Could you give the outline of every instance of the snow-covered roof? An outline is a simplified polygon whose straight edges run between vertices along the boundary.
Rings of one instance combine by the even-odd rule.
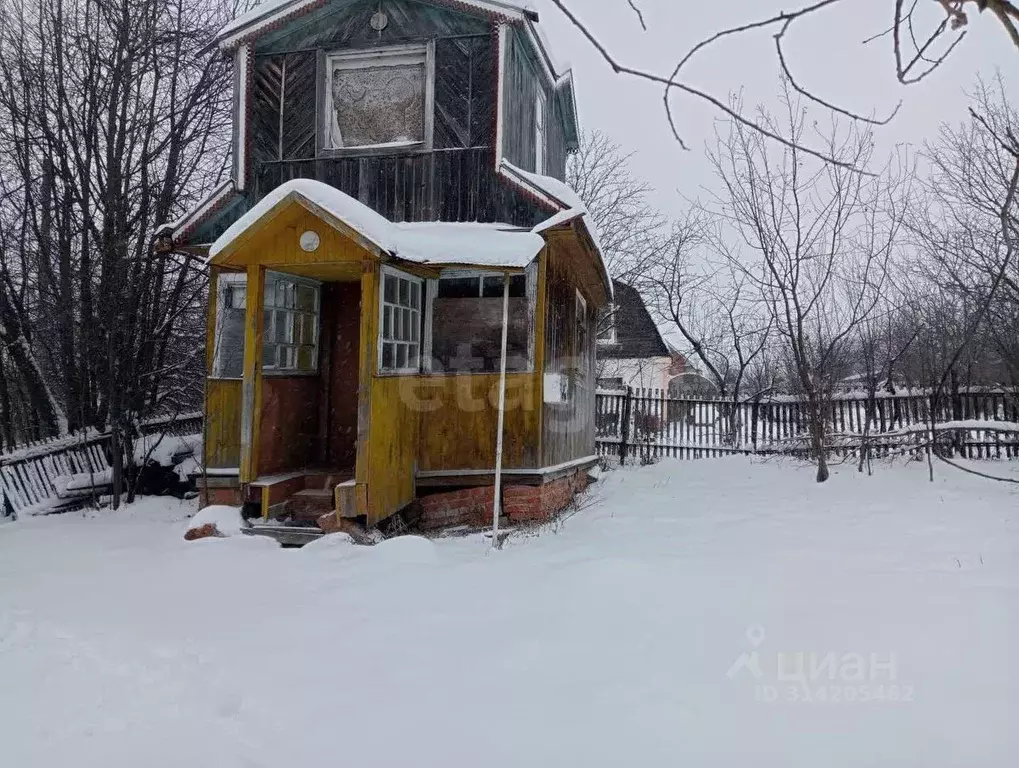
[[[612,284],[605,264],[603,248],[597,225],[580,196],[565,182],[554,178],[523,170],[503,159],[500,168],[502,173],[536,197],[560,211],[534,228],[532,232],[539,235],[546,231],[579,218],[583,220],[597,251],[606,283],[607,293],[612,297]]]
[[[281,205],[294,200],[320,215],[324,214],[349,227],[382,251],[398,259],[423,264],[445,264],[521,268],[526,267],[538,254],[546,243],[539,233],[505,224],[434,222],[394,223],[354,198],[322,182],[296,178],[281,185],[267,195],[225,231],[210,248],[209,258],[213,259]]]
[[[245,39],[258,34],[279,23],[283,22],[324,4],[326,0],[264,0],[246,12],[239,15],[221,28],[215,38],[222,48],[230,48]],[[522,21],[534,14],[522,5],[498,0],[438,0],[438,4],[478,11],[491,16],[509,21]]]
[[[175,242],[179,240],[189,231],[236,193],[235,185],[232,179],[226,179],[211,191],[206,197],[176,220],[163,224],[156,229],[155,233],[157,237],[167,235]]]

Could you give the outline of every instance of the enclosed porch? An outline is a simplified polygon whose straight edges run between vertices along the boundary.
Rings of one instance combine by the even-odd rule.
[[[313,182],[303,182],[242,219],[211,253],[214,293],[210,302],[206,501],[243,500],[261,515],[311,524],[327,511],[372,526],[409,506],[419,496],[492,484],[497,466],[510,484],[541,485],[559,479],[593,457],[593,354],[595,313],[606,297],[597,271],[583,261],[576,229],[539,233],[503,225],[455,224],[392,224],[340,193]]]

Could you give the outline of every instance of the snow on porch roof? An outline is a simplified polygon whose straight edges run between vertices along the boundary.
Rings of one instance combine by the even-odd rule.
[[[296,179],[284,183],[267,195],[225,231],[211,246],[208,258],[213,259],[282,204],[291,200],[324,213],[351,228],[382,251],[405,261],[418,263],[523,268],[533,261],[546,243],[538,233],[504,224],[434,222],[394,223],[352,197],[322,182],[304,179]]]
[[[560,211],[544,222],[533,228],[532,233],[539,234],[577,219],[582,220],[596,249],[606,287],[607,293],[611,300],[613,293],[612,284],[605,260],[605,256],[597,224],[579,194],[563,181],[547,176],[523,170],[503,159],[500,166],[500,172],[526,191]]]

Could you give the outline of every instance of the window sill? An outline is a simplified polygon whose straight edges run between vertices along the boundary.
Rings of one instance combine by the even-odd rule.
[[[374,375],[387,378],[394,377],[408,377],[431,378],[456,377],[480,376],[499,377],[500,371],[475,371],[455,372],[433,371],[409,371],[405,372],[381,371]],[[506,372],[507,377],[518,375],[533,375],[535,371],[531,370],[511,371]]]
[[[385,156],[397,154],[418,155],[426,154],[432,151],[431,147],[426,146],[423,142],[409,142],[407,143],[395,143],[358,147],[334,148],[320,148],[316,159],[331,159],[349,157],[360,157]]]
[[[276,378],[309,378],[319,376],[319,371],[290,371],[268,370],[263,369],[262,373],[263,377]]]

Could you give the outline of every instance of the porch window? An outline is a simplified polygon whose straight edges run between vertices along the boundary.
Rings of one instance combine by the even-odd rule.
[[[318,370],[318,361],[320,297],[320,286],[316,281],[269,271],[265,279],[263,354],[263,370],[279,373],[312,373]]]
[[[385,147],[428,145],[432,86],[429,46],[415,46],[339,53],[326,57],[325,117],[326,135],[324,144],[327,149]]]
[[[212,374],[213,378],[243,378],[246,299],[246,275],[234,273],[219,274],[217,282],[216,317]]]
[[[503,303],[503,275],[450,270],[435,281],[430,281],[430,345],[425,358],[433,372],[496,372],[500,370]],[[509,275],[509,303],[507,349],[507,372],[529,371],[531,327],[530,295],[533,291],[533,274]]]
[[[423,280],[387,267],[382,273],[382,289],[380,305],[379,371],[383,373],[418,373],[420,369],[420,351],[422,295]]]

